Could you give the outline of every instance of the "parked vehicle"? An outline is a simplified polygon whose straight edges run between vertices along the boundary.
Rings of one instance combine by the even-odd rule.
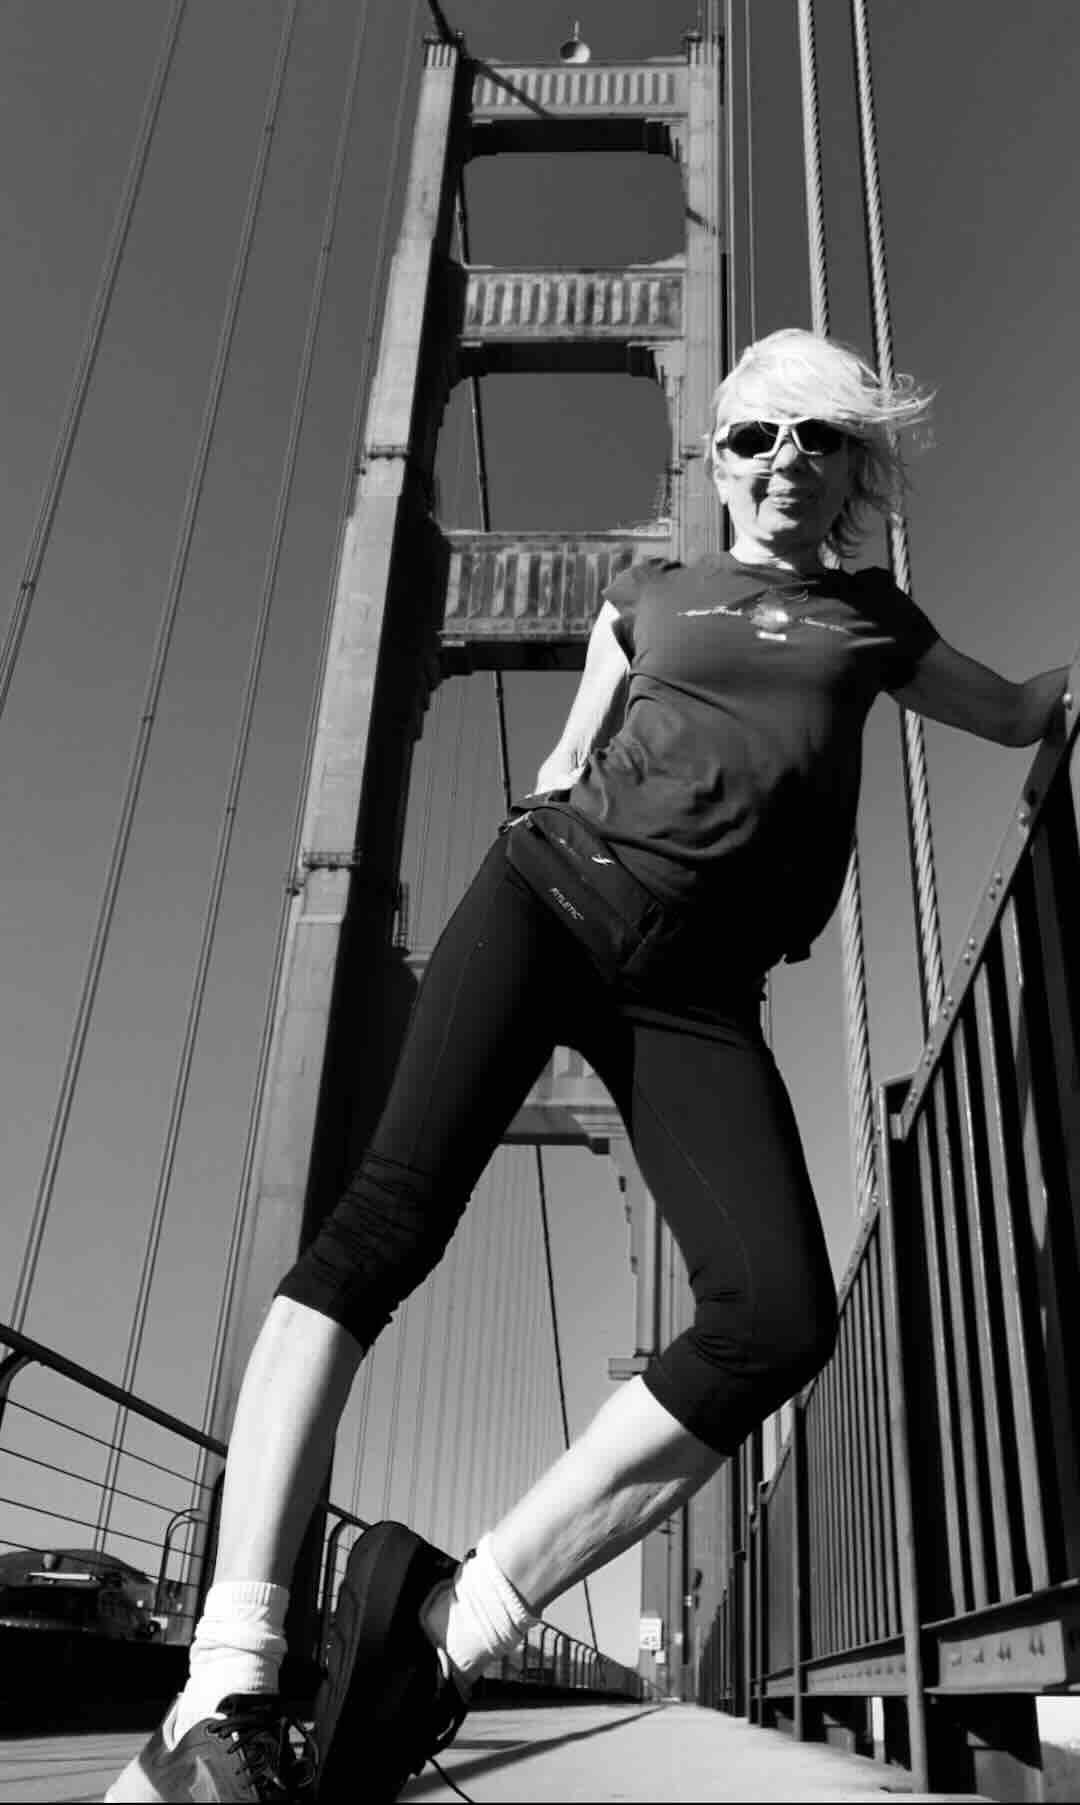
[[[44,1631],[73,1631],[126,1640],[153,1640],[160,1632],[152,1613],[154,1584],[150,1577],[110,1553],[83,1549],[27,1550],[0,1556],[0,1627],[29,1628]]]

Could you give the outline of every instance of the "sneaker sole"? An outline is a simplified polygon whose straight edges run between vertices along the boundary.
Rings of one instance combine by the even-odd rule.
[[[430,1546],[404,1525],[384,1521],[362,1534],[351,1552],[339,1592],[327,1653],[328,1676],[316,1699],[314,1736],[319,1755],[319,1797],[341,1797],[338,1779],[351,1788],[363,1774],[366,1792],[373,1776],[372,1732],[393,1715],[409,1676],[399,1677],[387,1656],[394,1620],[404,1607],[419,1609],[432,1586],[455,1571],[456,1563],[448,1556],[439,1556],[437,1565]],[[353,1709],[354,1725],[338,1731],[353,1687],[364,1688]],[[384,1796],[394,1798],[408,1774],[402,1767],[395,1788]]]

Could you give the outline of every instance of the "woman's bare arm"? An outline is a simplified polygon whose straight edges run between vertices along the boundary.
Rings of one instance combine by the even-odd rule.
[[[605,601],[597,617],[590,636],[582,678],[557,745],[540,767],[535,788],[539,791],[571,788],[593,749],[607,742],[622,720],[630,664],[612,629],[619,616],[614,604]]]
[[[1049,731],[1066,684],[1068,669],[1047,671],[1020,683],[1008,680],[938,638],[923,656],[913,679],[906,685],[891,692],[901,705],[921,715],[1004,745],[1022,746],[1034,743]]]

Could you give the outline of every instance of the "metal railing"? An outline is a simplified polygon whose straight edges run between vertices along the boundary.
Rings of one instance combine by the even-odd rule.
[[[61,1554],[67,1544],[92,1558],[73,1565],[109,1575],[125,1590],[123,1622],[115,1610],[108,1623],[88,1621],[83,1608],[78,1627],[170,1645],[189,1643],[210,1578],[227,1445],[22,1334],[0,1324],[0,1439],[0,1551],[44,1556],[53,1570],[35,1575],[38,1604],[50,1597],[57,1613],[70,1560]],[[640,1676],[547,1622],[541,1622],[517,1652],[491,1664],[484,1678],[552,1689],[608,1693],[640,1699],[653,1690]],[[291,1651],[321,1666],[327,1645],[336,1598],[351,1547],[367,1523],[332,1502],[327,1507],[310,1648]],[[109,1531],[100,1550],[90,1550],[110,1439],[94,1431],[87,1399],[123,1405],[145,1446],[126,1446],[117,1474]],[[4,1575],[0,1569],[0,1625],[17,1628],[27,1600],[22,1586],[14,1613],[4,1611]],[[11,1394],[13,1384],[32,1372],[49,1384],[35,1387],[34,1402]],[[82,1394],[78,1423],[68,1387]]]
[[[1080,723],[1072,700],[1064,744],[1041,746],[914,1078],[882,1087],[877,1118],[884,1180],[879,1206],[865,1220],[840,1290],[840,1335],[831,1363],[793,1404],[792,1428],[773,1474],[761,1483],[760,1439],[753,1436],[727,1468],[730,1539],[726,1582],[698,1664],[701,1701],[897,1760],[911,1768],[916,1789],[975,1789],[999,1797],[1035,1796],[1040,1755],[1034,1696],[1080,1685],[1080,1376],[1074,1321],[1080,1286]],[[1070,673],[1070,697],[1080,698],[1080,663]]]

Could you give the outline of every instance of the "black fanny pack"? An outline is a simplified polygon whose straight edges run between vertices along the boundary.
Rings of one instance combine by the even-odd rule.
[[[680,949],[705,923],[702,909],[661,901],[638,880],[577,812],[545,797],[532,806],[511,815],[498,831],[507,836],[507,860],[539,899],[575,933],[604,979],[622,978],[634,983],[663,978],[681,965]],[[782,959],[791,964],[810,958],[809,938],[785,936],[781,924],[759,905],[753,922],[729,923],[730,934],[739,941],[744,965],[760,974]],[[714,941],[722,930],[713,908]]]
[[[640,978],[654,961],[660,945],[678,931],[680,911],[661,902],[641,884],[576,812],[542,802],[510,818],[499,831],[507,836],[508,861],[539,899],[577,936],[603,978]]]

